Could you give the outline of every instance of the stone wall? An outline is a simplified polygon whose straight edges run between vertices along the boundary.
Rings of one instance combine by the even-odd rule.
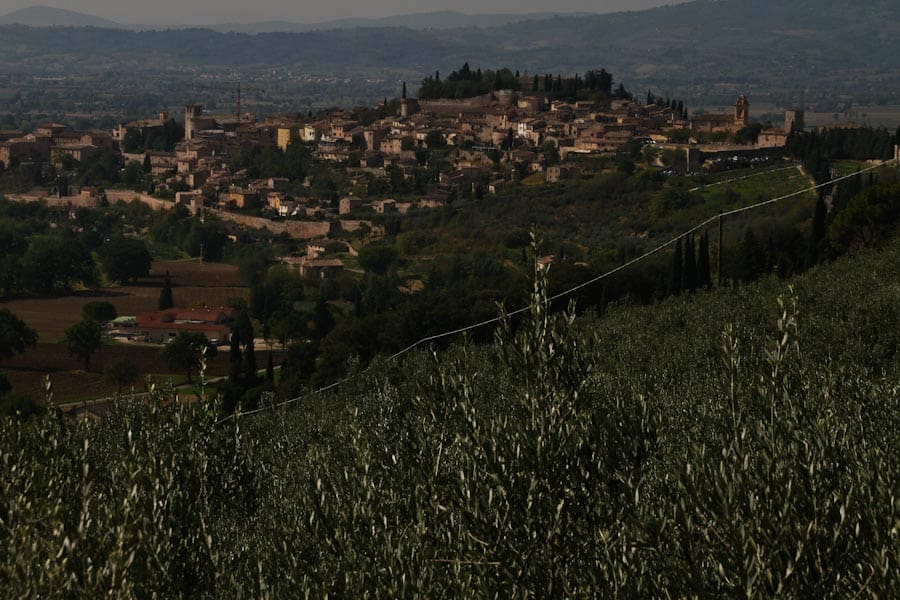
[[[218,217],[224,221],[229,221],[250,228],[258,229],[263,228],[277,235],[287,233],[290,237],[300,239],[312,239],[326,236],[334,228],[339,229],[339,223],[326,221],[274,221],[264,218],[237,214],[216,209],[207,209],[207,213]]]
[[[206,213],[217,217],[224,221],[255,229],[266,229],[276,235],[285,233],[295,239],[312,239],[326,237],[331,233],[356,231],[365,226],[371,228],[374,235],[383,234],[368,221],[358,220],[324,221],[273,221],[265,218],[233,213],[216,209],[204,209]],[[99,204],[99,198],[95,197],[70,196],[59,198],[42,193],[16,194],[5,195],[9,200],[26,203],[44,200],[48,206],[61,207],[83,207],[94,208]],[[121,200],[127,202],[138,200],[156,210],[171,210],[177,205],[173,201],[156,199],[146,194],[128,190],[107,190],[105,194],[110,204],[115,203]]]
[[[173,201],[158,199],[148,195],[130,190],[105,190],[105,194],[109,203],[114,204],[121,200],[127,203],[138,200],[155,210],[171,210],[176,206]]]

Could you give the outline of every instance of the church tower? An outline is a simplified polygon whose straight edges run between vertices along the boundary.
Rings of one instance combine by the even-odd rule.
[[[734,120],[736,128],[743,128],[749,125],[749,103],[745,95],[741,94],[735,105],[735,116]]]
[[[197,127],[196,126],[195,120],[203,116],[203,106],[200,104],[190,104],[185,107],[185,140],[189,141],[194,139]]]
[[[407,93],[407,87],[406,82],[403,82],[401,95],[400,116],[404,118],[411,116],[419,111],[419,105],[417,99],[408,98]]]

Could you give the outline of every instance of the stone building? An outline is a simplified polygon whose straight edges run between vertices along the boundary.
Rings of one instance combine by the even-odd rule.
[[[745,95],[741,94],[735,104],[735,108],[733,114],[706,114],[695,117],[691,120],[691,129],[695,131],[712,133],[717,132],[735,133],[749,125],[749,102]]]

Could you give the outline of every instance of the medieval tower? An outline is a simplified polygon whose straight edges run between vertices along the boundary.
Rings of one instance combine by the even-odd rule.
[[[749,126],[749,102],[744,94],[741,94],[735,105],[735,112],[734,123],[737,128],[743,128]]]
[[[789,133],[793,130],[798,131],[803,131],[805,127],[805,120],[804,111],[801,109],[788,109],[785,114],[785,121],[784,130]]]
[[[202,116],[203,110],[202,104],[190,104],[185,107],[185,140],[189,141],[193,139],[196,131],[196,120]]]

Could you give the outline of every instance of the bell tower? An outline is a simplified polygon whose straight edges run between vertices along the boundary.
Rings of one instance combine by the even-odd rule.
[[[185,107],[185,140],[189,141],[193,139],[196,132],[195,129],[196,128],[195,119],[200,118],[203,113],[203,106],[200,104],[190,104]]]
[[[735,105],[735,116],[734,118],[735,126],[739,128],[745,128],[749,123],[749,103],[745,95],[741,94]]]

